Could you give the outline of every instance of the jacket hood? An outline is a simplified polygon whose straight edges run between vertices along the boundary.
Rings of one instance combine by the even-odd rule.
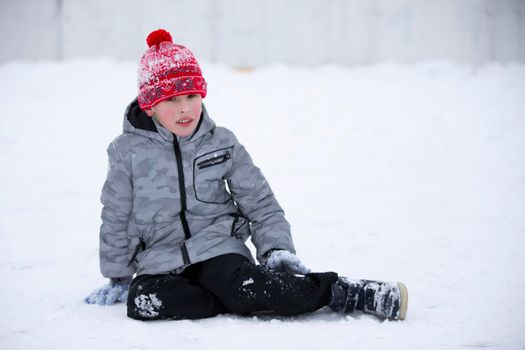
[[[173,143],[174,134],[172,132],[165,128],[154,118],[149,117],[139,106],[137,98],[135,98],[127,107],[124,115],[123,132],[132,133],[165,142]],[[216,126],[213,120],[210,118],[203,103],[202,106],[202,111],[200,120],[193,134],[185,137],[177,137],[178,141],[182,143],[188,142],[192,142],[199,139],[207,133],[213,131]]]

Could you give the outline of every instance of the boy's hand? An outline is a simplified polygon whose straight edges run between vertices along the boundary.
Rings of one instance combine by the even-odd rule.
[[[132,279],[130,276],[125,278],[121,278],[111,279],[110,283],[94,291],[87,297],[83,300],[88,304],[111,305],[121,302],[126,302],[130,285]]]
[[[286,272],[291,274],[295,274],[306,275],[312,271],[304,265],[296,255],[288,251],[284,250],[272,250],[268,255],[264,264],[267,268],[273,271],[282,272]]]

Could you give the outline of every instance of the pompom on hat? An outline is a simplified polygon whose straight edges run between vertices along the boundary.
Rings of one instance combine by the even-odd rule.
[[[155,105],[162,101],[176,96],[188,94],[199,94],[204,98],[207,92],[207,85],[202,73],[199,65],[192,52],[184,46],[173,43],[170,33],[162,29],[158,29],[149,34],[146,41],[149,47],[145,53],[141,57],[138,68],[138,98],[139,106],[144,110],[149,109]]]

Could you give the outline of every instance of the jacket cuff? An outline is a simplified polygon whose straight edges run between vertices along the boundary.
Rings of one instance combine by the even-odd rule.
[[[271,253],[275,251],[280,251],[285,250],[287,249],[279,248],[273,248],[269,250],[262,255],[261,263],[264,265],[266,265],[266,263]]]

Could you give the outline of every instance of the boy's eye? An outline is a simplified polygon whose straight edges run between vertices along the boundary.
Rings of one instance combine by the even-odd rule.
[[[190,94],[189,93],[188,98],[195,98],[196,96],[196,94]]]

